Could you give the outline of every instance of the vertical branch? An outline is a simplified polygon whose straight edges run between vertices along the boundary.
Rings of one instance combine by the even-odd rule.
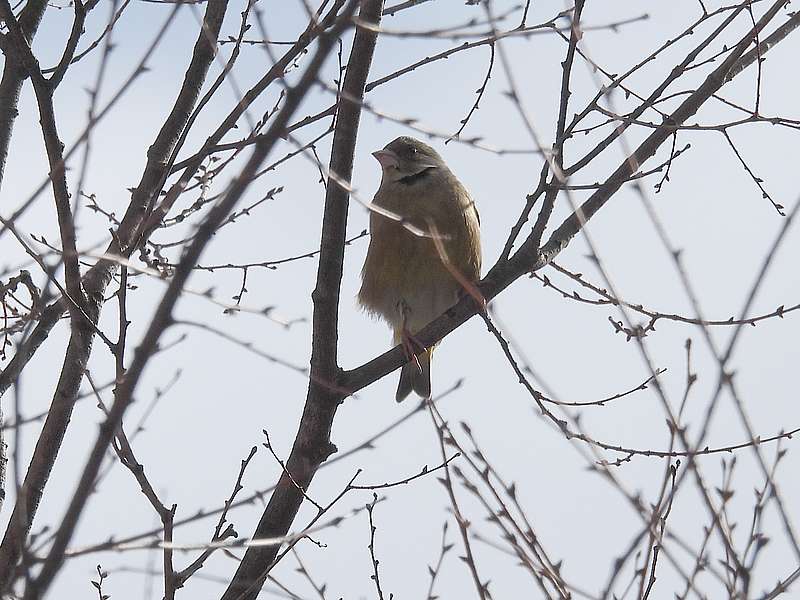
[[[371,577],[375,584],[379,600],[384,600],[384,596],[379,575],[379,561],[376,557],[375,550],[375,536],[376,528],[373,517],[373,510],[378,501],[378,497],[376,493],[373,492],[373,502],[366,504],[370,529],[370,540],[368,548],[370,553],[370,557],[373,569],[373,574]]]
[[[339,293],[342,275],[349,196],[349,189],[339,182],[350,182],[363,95],[374,51],[383,5],[383,0],[362,0],[358,18],[371,26],[357,28],[338,104],[338,111],[329,167],[331,173],[326,192],[317,280],[312,296],[314,307],[310,382],[301,422],[285,469],[256,528],[253,538],[279,537],[286,534],[304,498],[304,494],[320,464],[337,449],[330,442],[331,427],[337,409],[344,396],[339,385],[334,389],[321,382],[335,382],[339,379],[340,369],[337,362]],[[278,546],[249,547],[223,597],[223,600],[252,600],[258,595],[278,551]]]
[[[488,592],[488,581],[485,583],[481,582],[476,563],[470,542],[469,522],[462,514],[456,497],[449,467],[445,464],[443,482],[449,497],[453,515],[459,528],[465,553],[461,558],[467,564],[479,598],[485,600],[490,596]],[[433,404],[429,402],[428,409],[432,422],[436,430],[441,455],[446,458],[445,444],[447,439],[452,439],[452,435],[449,431],[447,424]]]
[[[163,550],[164,600],[173,600],[178,581],[173,566],[173,550],[170,546],[173,540],[174,520],[177,505],[173,503],[169,510],[159,497],[148,478],[144,467],[137,458],[134,452],[129,439],[121,424],[115,433],[112,445],[120,463],[129,470],[139,485],[141,491],[157,514],[162,523],[164,546]],[[90,374],[87,371],[87,378],[97,399],[99,408],[108,416],[108,411]],[[118,365],[123,361],[124,343],[115,352]],[[128,321],[124,321],[120,333],[120,345],[124,340]],[[125,301],[124,296],[120,295],[120,306],[123,314],[122,307]],[[122,381],[118,370],[117,381]]]
[[[343,182],[350,182],[361,110],[361,102],[378,34],[359,29],[354,40],[339,100],[329,168],[330,177],[327,185],[321,237],[321,247],[316,286],[312,294],[314,305],[312,351],[312,379],[334,381],[337,375],[338,319],[339,291],[342,274],[348,212],[349,190]],[[358,19],[379,24],[382,2],[373,0],[363,3]]]
[[[0,188],[2,185],[3,177],[15,120],[19,113],[17,108],[22,85],[27,76],[26,72],[12,48],[4,49],[5,60],[2,77],[0,81]],[[29,42],[33,40],[47,5],[46,0],[32,0],[27,3],[18,20],[19,25],[25,39]]]
[[[570,88],[572,67],[574,62],[577,45],[582,36],[580,21],[584,4],[582,0],[577,0],[573,11],[570,30],[571,34],[566,56],[562,66],[562,77],[559,108],[559,112],[557,120],[556,135],[553,150],[553,178],[549,187],[546,192],[542,207],[533,228],[532,238],[537,248],[540,243],[545,229],[552,213],[559,188],[558,183],[565,183],[566,177],[562,170],[564,164],[563,149],[564,151],[566,121],[568,105],[571,94]]]
[[[577,0],[571,16],[570,38],[565,59],[562,63],[562,76],[558,116],[556,126],[556,133],[552,152],[553,180],[548,184],[547,177],[551,164],[549,160],[544,160],[536,190],[527,196],[525,206],[510,232],[500,257],[502,261],[506,261],[510,255],[516,240],[523,226],[528,220],[535,204],[541,195],[545,194],[542,207],[533,229],[534,238],[539,242],[552,212],[559,188],[556,182],[561,183],[564,178],[563,169],[563,149],[565,141],[566,117],[569,99],[571,95],[570,87],[572,67],[576,53],[577,45],[581,38],[580,22],[584,1]],[[527,14],[528,6],[526,5],[523,22]]]
[[[67,71],[71,62],[74,57],[78,42],[83,33],[87,12],[97,4],[98,0],[92,0],[87,7],[81,0],[73,0],[74,14],[72,29],[63,53],[49,80],[50,84],[53,89],[59,85]]]
[[[8,458],[7,455],[7,446],[4,433],[5,429],[5,424],[3,415],[2,406],[0,406],[0,511],[1,513],[6,495],[6,478]]]

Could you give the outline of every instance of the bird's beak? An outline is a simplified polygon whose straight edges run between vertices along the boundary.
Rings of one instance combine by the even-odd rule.
[[[390,167],[398,167],[399,163],[398,156],[393,152],[389,150],[379,150],[372,153],[375,158],[380,164],[383,169],[386,169]]]

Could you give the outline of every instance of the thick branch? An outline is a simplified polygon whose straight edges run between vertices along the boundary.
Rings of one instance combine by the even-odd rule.
[[[330,170],[335,176],[328,179],[322,230],[321,248],[316,287],[312,296],[314,304],[311,376],[305,407],[296,438],[285,469],[256,528],[253,538],[279,537],[286,534],[303,500],[304,495],[318,467],[335,449],[330,440],[331,425],[344,394],[323,382],[336,382],[339,371],[337,361],[338,309],[344,252],[349,193],[338,181],[350,181],[363,95],[378,34],[370,28],[357,28],[339,102],[338,114],[331,153]],[[258,594],[278,551],[278,546],[249,547],[222,599],[254,600]],[[379,25],[383,0],[363,0],[358,20]]]

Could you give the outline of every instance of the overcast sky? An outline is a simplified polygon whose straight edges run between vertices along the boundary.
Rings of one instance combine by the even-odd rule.
[[[491,463],[517,487],[520,503],[567,581],[598,595],[614,562],[643,524],[623,495],[589,467],[578,447],[542,419],[481,320],[473,319],[445,340],[433,361],[434,394],[464,382],[439,408],[453,427],[466,420]],[[266,428],[278,455],[287,457],[305,399],[306,377],[197,329],[174,326],[163,337],[164,344],[188,337],[151,361],[124,424],[131,431],[156,393],[180,371],[179,380],[159,402],[132,446],[165,503],[177,503],[176,519],[223,504],[249,447],[263,443]],[[643,182],[672,243],[678,249],[706,319],[736,316],[783,220],[757,188],[719,132],[680,133],[676,147],[692,146],[673,163],[669,181],[655,194],[656,175]],[[587,402],[634,388],[651,374],[636,344],[615,333],[607,317],[622,318],[617,309],[571,302],[533,280],[521,279],[492,304],[501,325],[514,337],[546,385],[565,400]],[[85,191],[107,209],[121,215],[142,172],[147,149],[174,100],[197,32],[199,10],[183,8],[159,45],[149,67],[95,130]],[[318,249],[324,191],[314,162],[298,157],[253,183],[242,205],[281,185],[284,191],[218,233],[200,264],[273,260]],[[257,314],[227,315],[205,298],[186,296],[178,304],[177,317],[208,323],[294,365],[307,366],[311,332],[309,320],[317,261],[308,258],[271,270],[250,270],[242,304],[294,323],[287,328]],[[671,259],[630,185],[614,196],[589,224],[590,236],[619,296],[658,311],[695,316]],[[444,520],[450,520],[449,541],[459,543],[444,487],[430,476],[385,492],[386,500],[374,509],[383,589],[397,598],[425,598]],[[765,437],[800,425],[796,380],[800,318],[794,313],[745,329],[730,365],[755,432]],[[533,153],[495,154],[464,144],[432,141],[474,197],[482,217],[484,272],[497,258],[529,192],[536,188],[542,157]],[[486,45],[422,68],[370,92],[369,104],[387,114],[417,118],[421,127],[450,134],[469,111],[489,65]],[[624,72],[700,16],[697,0],[624,2],[594,0],[584,9],[584,25],[602,25],[646,14],[649,18],[611,30],[586,30],[580,47],[611,74]],[[309,494],[321,504],[331,500],[360,467],[363,484],[397,480],[442,462],[430,417],[421,412],[371,448],[318,473]],[[693,369],[699,377],[687,404],[686,419],[693,440],[719,376],[700,328],[662,320],[644,341],[673,409],[680,404],[686,380],[685,341],[693,339]],[[331,598],[374,598],[365,513],[315,535],[323,548],[304,541],[298,547],[306,565]],[[548,146],[555,130],[564,42],[552,33],[504,41],[525,111]],[[652,387],[603,407],[581,408],[582,425],[595,439],[636,448],[665,449],[670,441],[664,411]],[[128,471],[116,464],[87,507],[73,547],[153,528],[156,517]],[[731,129],[732,140],[775,200],[790,210],[798,199],[797,131],[758,123]],[[160,569],[161,557],[140,551],[70,560],[53,586],[51,598],[89,598],[96,563],[112,572],[103,589],[115,600],[161,597],[162,581],[116,571],[122,567]],[[347,248],[340,311],[340,364],[355,367],[387,349],[392,338],[385,324],[370,320],[354,302],[368,239],[362,238]],[[47,170],[34,98],[25,86],[0,199],[0,215],[7,218],[41,182]],[[103,416],[90,398],[78,404],[33,529],[58,524]],[[341,407],[331,437],[340,450],[348,450],[410,410],[416,400],[394,403],[395,374],[361,391]],[[118,25],[101,99],[106,101],[131,74],[171,7],[134,0]],[[533,150],[534,145],[507,94],[508,82],[498,61],[483,101],[464,132],[497,149]],[[799,119],[800,91],[795,73],[800,40],[797,33],[771,51],[762,67],[761,114]],[[19,389],[23,415],[31,416],[49,406],[68,330],[66,321],[57,328],[24,373]],[[797,227],[789,231],[753,306],[752,315],[800,302]],[[99,55],[75,65],[55,97],[61,136],[69,147],[83,128]],[[360,199],[369,200],[380,182],[379,166],[369,154],[400,134],[420,135],[389,120],[363,116],[352,182]],[[490,579],[493,598],[539,597],[535,584],[513,557],[483,543],[473,542],[482,576]],[[384,20],[387,29],[425,31],[483,18],[483,10],[456,0],[436,0]],[[764,484],[750,449],[738,452],[731,505],[737,549],[745,546],[756,488]],[[381,37],[376,51],[371,80],[459,42],[411,37]],[[770,539],[751,588],[756,595],[797,568],[773,506],[763,518]],[[689,479],[675,500],[666,528],[697,549],[710,516]],[[613,471],[627,491],[654,502],[664,473],[664,460],[638,457]],[[630,87],[646,97],[711,27],[707,24],[629,80]],[[71,23],[71,9],[50,7],[33,47],[44,66],[55,63]],[[278,40],[293,39],[306,22],[300,1],[260,1],[268,34]],[[130,296],[130,348],[134,347],[166,286],[141,276]],[[200,116],[182,156],[191,155],[237,100],[235,86],[227,86]],[[724,394],[706,443],[712,448],[747,441],[729,394]],[[454,550],[445,562],[437,588],[442,599],[475,597],[468,571]],[[800,495],[796,441],[790,440],[777,476],[786,507],[797,517]],[[49,189],[18,224],[25,233],[59,240]],[[239,270],[195,274],[188,285],[228,302],[240,289]],[[281,469],[262,446],[245,474],[243,495],[272,485]],[[584,238],[578,235],[557,262],[605,286]],[[246,90],[270,64],[261,47],[245,46],[234,74],[236,87]],[[85,249],[109,238],[106,218],[81,209],[78,248]],[[596,90],[590,69],[577,60],[569,116],[584,107]],[[592,184],[607,177],[624,157],[615,145],[573,181]],[[721,92],[729,100],[752,107],[757,73],[753,66]],[[502,541],[480,505],[459,488],[463,509],[476,531]],[[273,573],[307,599],[316,596],[289,556]],[[660,559],[655,598],[667,598],[684,587],[668,560]],[[195,577],[178,593],[187,598],[217,598],[225,584]],[[177,543],[202,543],[211,537],[215,518],[176,529]],[[260,501],[229,514],[241,536],[250,536],[263,508]],[[89,367],[97,383],[113,375],[113,359],[97,341]],[[690,122],[719,123],[740,113],[711,102]],[[751,22],[744,15],[703,57],[735,44]],[[236,567],[230,558],[218,553],[200,573],[227,579]],[[721,486],[721,454],[697,459],[710,486]],[[0,267],[24,261],[25,256],[9,235],[0,240]],[[333,102],[331,93],[316,87],[297,116],[312,114]],[[108,21],[108,6],[102,2],[88,19],[85,40],[92,40]],[[565,6],[549,0],[533,3],[529,24],[547,20]],[[564,151],[569,164],[601,138],[596,134],[572,139]],[[347,495],[330,515],[344,515],[372,499],[367,491]],[[368,226],[368,212],[353,202],[347,229],[354,236]],[[40,424],[21,429],[21,464],[26,467]],[[687,74],[671,91],[693,89],[718,62]],[[243,2],[232,2],[221,38],[236,34]],[[710,575],[700,574],[700,588],[716,598],[724,589]],[[711,330],[715,347],[723,350],[734,329],[720,326]],[[116,308],[107,305],[100,327],[116,335]],[[273,90],[250,113],[255,121],[278,97]],[[551,222],[556,226],[571,211],[562,195]],[[689,570],[692,561],[673,543],[667,550]],[[570,291],[576,286],[549,268],[543,272]],[[155,235],[161,243],[181,239],[176,228]],[[298,136],[305,142],[328,126],[321,122]],[[285,141],[270,155],[270,163],[293,148]],[[619,111],[636,105],[618,94],[613,98]],[[317,146],[322,161],[328,162],[330,138]],[[13,419],[12,393],[3,398],[4,414]],[[295,526],[302,526],[315,512],[305,505]],[[197,553],[178,554],[175,567],[184,567]],[[234,165],[213,189],[220,192],[237,169]],[[329,83],[337,73],[334,56],[324,71]],[[633,128],[628,139],[633,145],[649,131]],[[668,143],[647,166],[654,166],[668,157]],[[516,3],[496,1],[494,10],[501,15]],[[75,159],[70,184],[74,195],[80,161]],[[13,505],[8,500],[0,517],[3,528]],[[762,448],[771,463],[777,445]],[[713,558],[722,556],[715,537]]]

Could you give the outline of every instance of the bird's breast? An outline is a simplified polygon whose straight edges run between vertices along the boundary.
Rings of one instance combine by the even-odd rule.
[[[460,286],[452,271],[457,270],[469,280],[477,279],[480,266],[480,250],[475,219],[467,216],[467,210],[472,210],[470,197],[457,181],[452,185],[440,179],[423,186],[382,186],[373,202],[400,217],[399,221],[374,212],[370,219],[371,239],[362,275],[363,280],[359,299],[367,309],[382,316],[397,329],[402,323],[401,306],[406,308],[410,321],[405,326],[417,331],[456,302]],[[429,235],[416,235],[412,229],[434,232],[440,236],[438,245]]]

